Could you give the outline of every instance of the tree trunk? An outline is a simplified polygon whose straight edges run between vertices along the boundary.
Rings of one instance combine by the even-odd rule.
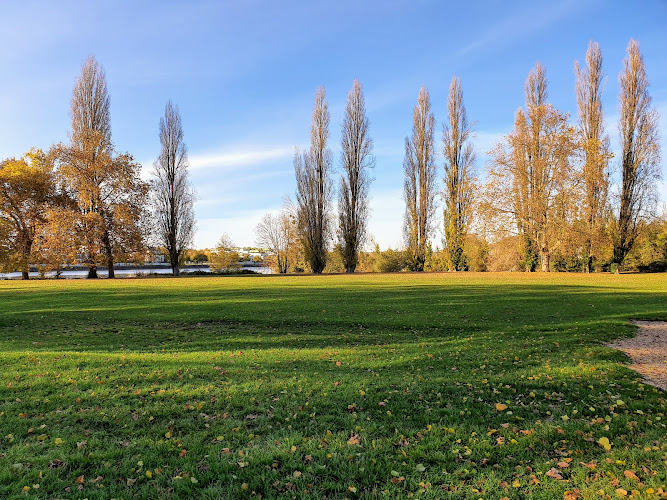
[[[542,268],[542,272],[550,272],[550,252],[543,250],[542,250],[541,254]]]
[[[109,279],[115,279],[114,266],[113,251],[110,237],[108,229],[105,229],[102,240],[107,258],[108,276]]]
[[[33,241],[32,237],[26,234],[24,237],[22,244],[22,253],[25,260],[25,267],[22,271],[22,280],[29,280],[30,263],[30,259]]]
[[[97,270],[97,266],[93,264],[91,265],[90,265],[88,274],[87,278],[90,279],[97,279],[98,277]]]
[[[176,266],[172,265],[172,272],[173,276],[180,276],[180,269],[178,264],[174,265]]]

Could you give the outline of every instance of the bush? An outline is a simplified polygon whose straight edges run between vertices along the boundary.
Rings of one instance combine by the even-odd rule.
[[[376,272],[390,273],[388,272],[399,272],[405,269],[407,263],[407,259],[404,251],[388,249],[381,252],[377,248],[376,252],[375,269]]]
[[[223,234],[215,249],[211,254],[210,259],[210,268],[212,272],[228,271],[232,271],[240,267],[239,261],[240,257],[238,252],[234,250],[234,245],[233,243],[227,234]]]

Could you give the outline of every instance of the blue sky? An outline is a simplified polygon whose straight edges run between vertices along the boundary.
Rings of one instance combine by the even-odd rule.
[[[482,176],[487,162],[486,152],[511,129],[515,110],[523,104],[523,85],[528,72],[538,60],[547,67],[551,103],[575,116],[573,60],[582,61],[590,38],[600,42],[608,81],[603,97],[611,142],[617,148],[617,79],[629,38],[637,39],[645,59],[654,103],[660,111],[663,158],[667,152],[667,1],[529,1],[523,2],[365,1],[305,2],[122,1],[102,2],[80,1],[10,1],[0,3],[0,23],[3,41],[0,45],[0,157],[18,156],[33,146],[44,148],[68,138],[70,93],[85,58],[93,53],[106,70],[110,95],[113,138],[118,150],[131,152],[148,173],[159,151],[158,122],[168,98],[179,104],[191,165],[191,177],[198,193],[196,247],[212,247],[224,231],[239,245],[254,244],[254,227],[264,213],[278,209],[285,195],[294,193],[293,146],[307,147],[314,92],[319,85],[325,85],[331,113],[331,148],[338,168],[340,127],[347,93],[355,77],[362,81],[375,147],[376,164],[372,189],[370,232],[382,247],[401,245],[403,140],[411,131],[412,110],[421,84],[428,86],[436,119],[436,142],[440,148],[448,85],[454,73],[461,77],[469,118],[477,122],[478,171]],[[667,182],[659,185],[663,202],[667,200]]]

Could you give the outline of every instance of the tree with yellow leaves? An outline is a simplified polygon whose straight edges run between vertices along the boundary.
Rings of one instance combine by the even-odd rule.
[[[209,262],[210,268],[213,272],[230,271],[238,270],[240,266],[239,262],[240,256],[231,238],[225,232],[218,242],[215,249],[211,254]]]
[[[91,55],[83,65],[81,75],[74,88],[71,105],[72,124],[70,145],[59,145],[56,149],[60,163],[58,171],[67,192],[77,203],[77,228],[79,248],[84,261],[89,267],[89,278],[97,278],[97,266],[101,261],[107,265],[109,278],[114,278],[114,261],[119,258],[128,260],[143,253],[146,228],[146,205],[149,187],[140,177],[141,167],[130,154],[116,154],[111,139],[109,105],[105,72]]]
[[[12,158],[0,163],[0,217],[3,222],[5,237],[5,267],[12,270],[17,269],[21,271],[23,279],[28,279],[30,266],[36,260],[33,251],[35,241],[42,225],[46,223],[48,212],[56,200],[56,191],[54,182],[53,161],[49,156],[40,150],[34,148],[19,159]]]
[[[510,232],[510,224],[521,240],[524,269],[533,271],[541,264],[542,271],[549,272],[553,238],[568,218],[567,214],[560,213],[559,209],[573,206],[566,199],[571,193],[572,171],[570,162],[575,149],[574,131],[568,123],[568,116],[547,103],[547,83],[545,68],[538,63],[529,74],[525,84],[526,110],[519,109],[516,114],[514,130],[492,152],[492,167],[488,174],[484,207],[486,212],[505,224],[504,230]]]

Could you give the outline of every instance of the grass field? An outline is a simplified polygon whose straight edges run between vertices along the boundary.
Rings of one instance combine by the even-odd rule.
[[[0,498],[243,498],[247,497],[344,498],[418,497],[423,498],[546,498],[655,497],[667,489],[667,394],[643,383],[623,364],[626,356],[601,345],[611,339],[633,334],[628,319],[667,319],[667,275],[462,274],[242,277],[84,281],[1,282],[0,296]]]

